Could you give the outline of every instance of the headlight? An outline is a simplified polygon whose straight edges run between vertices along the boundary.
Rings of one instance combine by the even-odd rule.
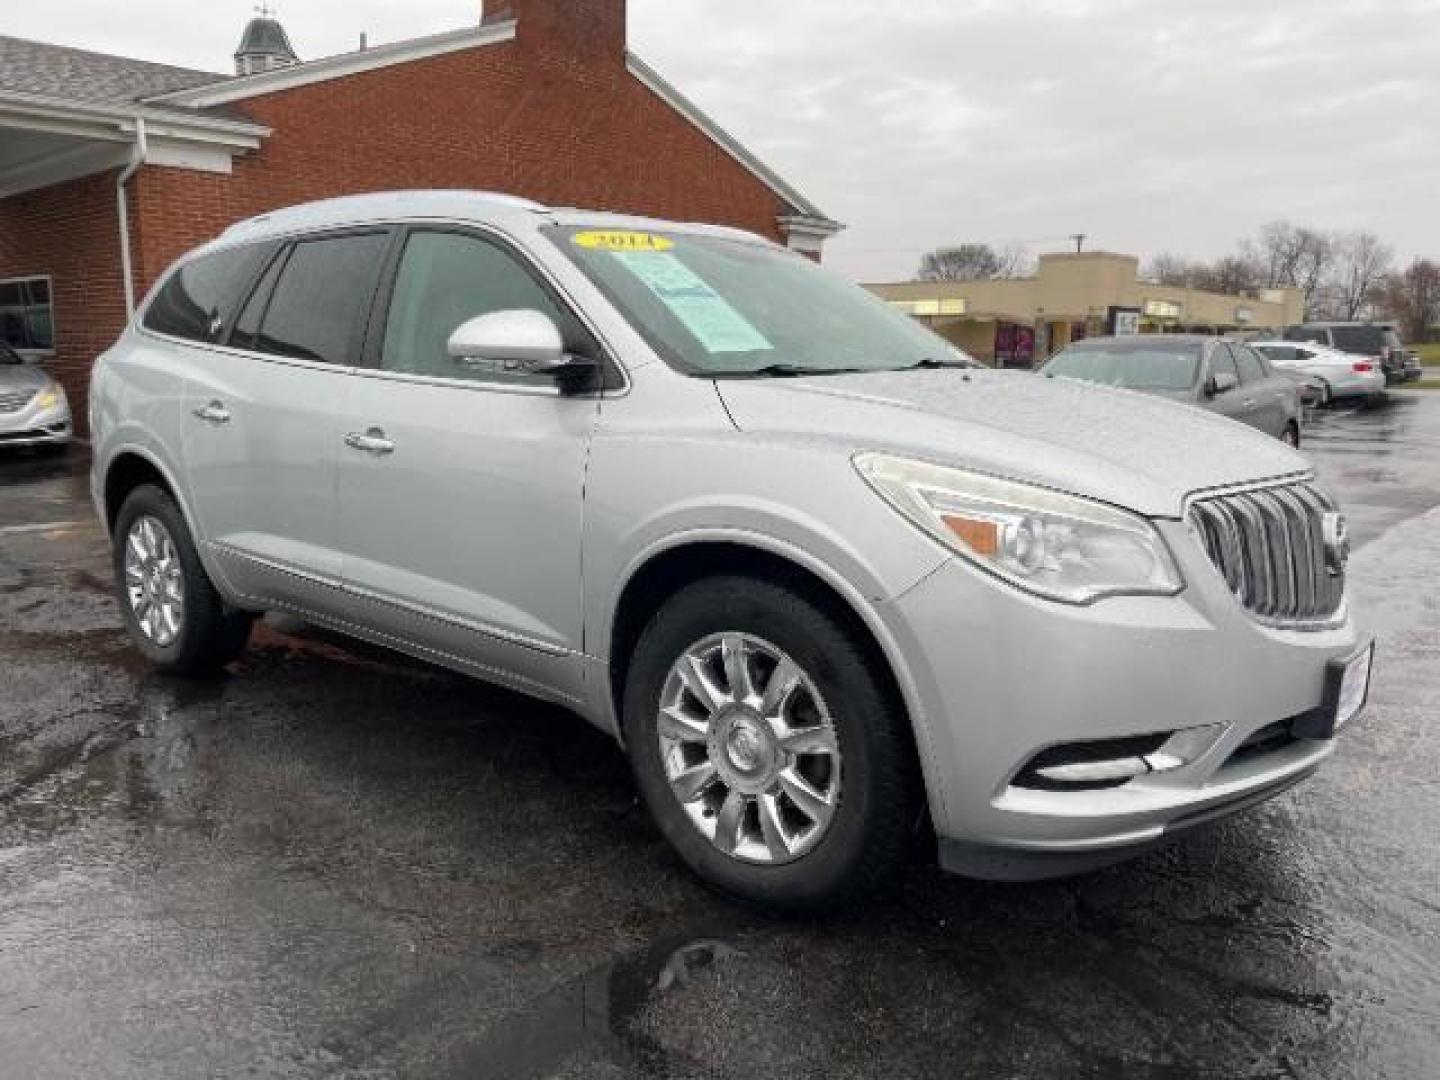
[[[56,383],[51,383],[39,393],[37,400],[38,407],[42,410],[49,410],[60,406],[65,400],[64,390]]]
[[[1026,484],[884,454],[862,454],[854,460],[860,475],[901,514],[968,561],[1016,586],[1045,597],[1072,604],[1087,604],[1107,596],[1127,594],[1172,595],[1183,589],[1183,581],[1160,535],[1147,520],[1104,504]]]

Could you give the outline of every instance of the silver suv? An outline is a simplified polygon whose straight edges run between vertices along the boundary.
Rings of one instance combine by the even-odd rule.
[[[276,213],[238,225],[170,270],[93,376],[94,498],[113,538],[117,581],[134,642],[162,671],[209,672],[240,654],[256,613],[277,610],[565,705],[624,743],[642,797],[667,838],[697,874],[732,895],[787,910],[846,902],[891,879],[917,837],[934,834],[946,869],[1005,880],[1061,874],[1116,861],[1189,827],[1258,803],[1312,774],[1365,701],[1371,654],[1346,612],[1344,521],[1301,457],[1273,438],[1184,406],[1084,384],[981,369],[928,330],[775,244],[738,231],[578,212],[469,193],[413,193],[345,199]]]

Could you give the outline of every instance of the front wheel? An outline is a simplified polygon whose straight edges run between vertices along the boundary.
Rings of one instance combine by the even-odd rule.
[[[147,484],[134,490],[125,500],[118,515],[114,535],[114,569],[122,611],[133,642],[158,670],[177,675],[210,675],[241,654],[249,638],[254,616],[227,608],[203,568],[182,514],[169,493]]]
[[[639,639],[627,681],[624,712],[626,742],[640,793],[666,838],[700,877],[733,897],[781,911],[813,911],[855,901],[891,880],[908,853],[920,809],[920,788],[907,718],[865,647],[824,604],[772,582],[727,576],[692,584],[663,605]]]

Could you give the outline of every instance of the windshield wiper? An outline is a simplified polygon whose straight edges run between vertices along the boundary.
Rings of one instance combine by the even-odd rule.
[[[891,370],[902,371],[948,369],[973,370],[977,365],[963,361],[950,361],[942,360],[932,357],[927,357],[915,363],[902,368]]]
[[[851,367],[833,368],[816,368],[799,365],[779,363],[749,370],[733,372],[713,373],[712,378],[787,378],[837,375],[858,373],[865,369]]]

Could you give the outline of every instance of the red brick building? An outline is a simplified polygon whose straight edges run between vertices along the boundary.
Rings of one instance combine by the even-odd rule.
[[[626,47],[626,0],[491,0],[485,19],[470,28],[299,64],[277,23],[258,19],[245,33],[233,77],[185,70],[0,36],[0,338],[40,355],[66,386],[81,418],[90,363],[115,339],[126,319],[127,293],[139,297],[174,258],[238,220],[281,206],[335,195],[399,188],[468,188],[508,192],[553,205],[571,205],[738,226],[769,236],[816,257],[838,226],[716,125]]]

